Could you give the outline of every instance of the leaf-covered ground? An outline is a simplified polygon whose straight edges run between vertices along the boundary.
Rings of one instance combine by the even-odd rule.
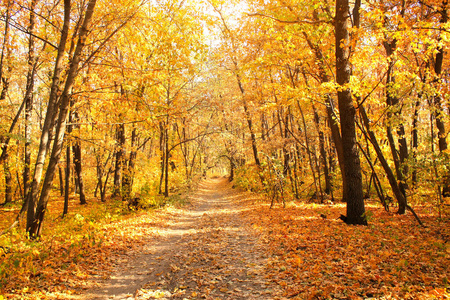
[[[343,204],[327,205],[288,203],[287,208],[276,207],[272,209],[255,195],[233,189],[225,178],[206,180],[191,198],[189,205],[127,215],[108,214],[118,208],[110,207],[101,213],[91,204],[90,208],[80,207],[63,224],[71,227],[49,230],[39,244],[21,241],[21,245],[8,244],[3,236],[2,245],[8,245],[9,251],[0,257],[2,285],[0,294],[9,299],[265,299],[449,299],[450,231],[448,218],[440,221],[424,209],[418,211],[427,228],[419,227],[411,215],[401,216],[386,212],[377,205],[367,205],[370,226],[348,226],[336,217],[346,212]],[[7,235],[12,242],[15,235]]]
[[[128,213],[122,201],[110,200],[106,204],[91,200],[88,205],[80,206],[75,198],[70,202],[69,213],[65,218],[61,218],[63,202],[59,199],[49,203],[49,210],[47,214],[42,237],[39,241],[30,241],[25,238],[24,225],[25,220],[21,220],[21,227],[13,229],[6,234],[0,237],[0,295],[7,299],[75,299],[80,292],[93,286],[93,279],[108,278],[116,265],[120,265],[132,252],[146,244],[149,239],[156,236],[155,227],[147,226],[149,224],[163,224],[168,216],[165,212],[171,208],[163,210],[161,214],[155,211]],[[19,209],[7,208],[2,210],[1,228],[7,228],[12,222]]]
[[[449,288],[450,247],[449,243],[450,233],[448,219],[440,222],[434,217],[421,214],[427,228],[419,227],[412,215],[402,216],[386,212],[378,206],[367,205],[366,209],[372,213],[368,226],[349,226],[336,218],[345,213],[345,206],[341,204],[337,205],[291,204],[286,209],[280,208],[269,210],[267,204],[255,203],[248,206],[245,216],[254,222],[254,227],[261,232],[271,257],[268,269],[268,276],[284,287],[285,295],[290,298],[307,299],[450,299]]]

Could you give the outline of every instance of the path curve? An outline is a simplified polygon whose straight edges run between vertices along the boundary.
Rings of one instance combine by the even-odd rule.
[[[279,286],[265,278],[265,268],[267,260],[265,246],[259,241],[257,233],[251,228],[251,224],[241,216],[241,211],[247,208],[239,203],[248,195],[233,189],[225,177],[203,180],[194,196],[190,197],[191,205],[187,208],[175,211],[164,226],[158,230],[160,237],[149,239],[148,243],[127,261],[119,265],[116,272],[97,289],[91,291],[83,299],[125,299],[129,300],[158,299],[282,299]]]

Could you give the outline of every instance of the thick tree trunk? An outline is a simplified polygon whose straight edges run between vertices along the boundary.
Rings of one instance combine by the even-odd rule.
[[[349,60],[349,51],[347,47],[349,40],[348,24],[349,20],[349,4],[348,0],[336,0],[335,31],[336,78],[339,85],[338,96],[338,104],[340,115],[341,132],[343,151],[343,156],[345,168],[344,173],[347,183],[346,189],[347,215],[346,223],[351,224],[360,224],[367,225],[367,221],[365,217],[365,211],[363,194],[361,168],[356,139],[355,118],[356,110],[352,98],[351,90],[346,86],[350,81],[351,67]]]
[[[56,125],[55,140],[46,173],[41,193],[34,218],[31,225],[28,229],[29,236],[33,238],[37,237],[41,234],[42,225],[47,207],[51,184],[53,179],[63,146],[67,118],[69,110],[70,99],[70,95],[78,70],[79,63],[81,59],[82,53],[86,40],[89,25],[92,18],[96,2],[96,0],[90,0],[87,7],[76,48],[67,74],[67,78],[63,92],[61,97],[58,121]],[[69,10],[68,5],[70,6],[70,1],[65,0],[65,9]]]
[[[36,225],[37,223],[35,214],[36,212],[36,206],[39,195],[39,187],[42,177],[45,161],[50,143],[50,134],[58,111],[57,104],[58,93],[61,81],[61,74],[63,70],[63,63],[65,48],[67,42],[70,19],[71,0],[64,0],[64,19],[55,64],[52,82],[46,114],[41,134],[40,143],[36,160],[33,179],[28,194],[26,195],[28,204],[27,215],[27,223],[26,227],[30,237],[34,238],[37,231]]]

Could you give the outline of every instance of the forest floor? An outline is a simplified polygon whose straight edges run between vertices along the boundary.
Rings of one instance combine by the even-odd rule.
[[[170,205],[154,210],[126,213],[121,201],[98,203],[92,200],[88,206],[80,206],[73,202],[68,216],[62,219],[55,214],[61,209],[61,200],[55,200],[49,210],[47,228],[39,242],[25,240],[22,230],[14,231],[1,237],[0,270],[0,299],[72,299],[76,300],[107,299],[386,299],[450,299],[450,224],[448,212],[440,219],[432,206],[413,205],[426,227],[419,226],[411,214],[402,216],[384,210],[379,203],[368,201],[366,207],[369,226],[348,226],[337,218],[345,212],[345,204],[339,203],[320,204],[289,201],[285,209],[278,203],[270,210],[268,202],[260,196],[233,188],[225,177],[203,180],[184,205]],[[3,215],[12,220],[14,213],[4,211]]]

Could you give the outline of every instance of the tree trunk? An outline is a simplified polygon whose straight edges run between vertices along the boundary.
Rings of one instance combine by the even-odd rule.
[[[107,172],[105,181],[103,184],[103,179],[105,168],[109,161],[111,157],[111,154],[109,154],[108,158],[107,158],[104,166],[102,162],[100,155],[96,155],[96,160],[97,180],[97,186],[100,190],[100,197],[102,202],[106,201],[105,197],[106,195],[106,188],[109,176],[111,172],[111,167]]]
[[[387,40],[383,43],[389,63],[387,74],[386,85],[387,88],[386,93],[386,102],[389,107],[395,111],[388,111],[387,127],[386,128],[388,140],[393,158],[398,181],[399,183],[399,187],[405,198],[405,202],[399,203],[398,214],[404,214],[406,211],[406,191],[408,187],[406,182],[406,178],[409,172],[407,162],[409,156],[408,152],[404,126],[403,124],[398,124],[397,129],[398,140],[399,146],[399,150],[397,151],[394,139],[393,137],[391,123],[394,117],[397,119],[401,119],[401,111],[399,107],[399,100],[395,93],[391,88],[395,83],[395,79],[393,74],[395,62],[392,57],[396,48],[396,39]]]
[[[132,189],[133,185],[134,173],[135,162],[137,154],[136,146],[137,138],[136,128],[133,128],[132,132],[131,141],[131,149],[128,161],[125,165],[126,168],[123,175],[122,188],[124,196],[124,197],[128,202],[131,198]]]
[[[10,167],[9,158],[9,154],[7,154],[5,159],[3,167],[4,167],[5,190],[5,200],[4,204],[7,204],[12,202],[12,177]]]
[[[78,136],[77,136],[73,142],[72,151],[73,149],[73,161],[75,169],[76,176],[78,184],[78,190],[80,197],[80,204],[82,205],[87,204],[86,199],[84,188],[84,183],[82,173],[82,165],[81,146],[81,142]],[[79,116],[77,111],[73,112],[73,120],[76,124],[79,120]],[[79,125],[73,125],[74,127],[79,129]]]
[[[362,117],[367,133],[372,144],[374,148],[378,158],[385,172],[390,185],[400,207],[401,206],[407,207],[406,199],[399,186],[392,170],[389,166],[384,156],[374,133],[370,127],[370,121],[363,106],[360,106],[360,113]]]
[[[10,139],[9,137],[5,139],[3,136],[0,136],[0,142],[1,144],[5,143],[3,147],[2,155],[3,159],[1,160],[4,164],[5,196],[5,200],[4,204],[11,203],[12,201],[12,177],[10,168],[9,155],[7,144],[8,144]],[[10,84],[10,80],[9,76],[12,69],[10,65],[8,65],[8,73],[5,77],[2,70],[2,74],[0,78],[3,84],[2,90],[0,94],[0,102],[5,101],[9,88]],[[10,57],[11,51],[10,47],[4,44],[3,46],[1,58],[2,60],[2,64],[1,68],[3,68],[3,63],[4,51],[6,50],[7,53],[6,56],[9,61]],[[5,44],[7,39],[9,36],[9,24],[5,24]],[[9,18],[10,1],[8,1],[8,4],[6,20],[8,22]],[[16,118],[13,122],[12,129],[17,121],[17,115]],[[9,133],[13,132],[11,129]],[[23,107],[23,104],[20,106]]]
[[[5,21],[3,39],[1,56],[0,57],[0,80],[4,81],[3,80],[4,76],[3,75],[3,68],[5,55],[8,50],[7,48],[9,36],[10,28],[11,8],[11,6],[13,2],[12,0],[7,0],[5,16]]]
[[[169,121],[169,117],[167,117],[167,125],[164,130],[165,132],[164,136],[165,138],[165,143],[164,141],[165,146],[164,159],[164,196],[167,197],[169,196],[169,157],[170,153],[169,148],[169,132],[168,127]]]
[[[3,72],[3,66],[5,55],[7,60],[9,60],[11,51],[8,40],[10,38],[9,34],[10,30],[9,26],[10,14],[10,10],[12,2],[9,0],[7,3],[7,8],[5,18],[5,25],[4,34],[1,57],[0,60],[0,80],[3,85],[0,95],[0,102],[4,101],[8,92],[9,87],[10,83],[9,78],[10,74],[5,75]],[[9,142],[9,137],[5,138],[2,136],[0,136],[0,144],[4,144],[2,147],[2,153],[0,163],[3,162],[5,186],[5,200],[4,204],[12,202],[12,178],[10,168],[9,158],[9,154],[7,145]],[[9,62],[8,67],[8,71],[11,71],[11,66]],[[13,132],[11,129],[9,133]],[[12,125],[15,125],[14,121]]]
[[[434,107],[433,113],[436,121],[436,126],[438,130],[438,141],[440,154],[442,155],[445,150],[447,150],[448,145],[447,144],[446,137],[445,122],[442,107],[442,97],[438,92],[434,96]],[[444,56],[445,50],[443,46],[439,46],[435,57],[434,64],[435,77],[433,81],[435,86],[435,90],[439,90],[439,86],[443,84],[441,76]],[[440,22],[442,24],[447,24],[448,20],[448,0],[442,0],[442,6],[440,12],[441,17]],[[450,196],[450,175],[448,171],[444,176],[442,192],[442,196]],[[441,39],[439,36],[439,42]]]
[[[254,160],[257,167],[260,168],[261,164],[259,159],[255,132],[254,132],[252,119],[248,106],[246,99],[246,94],[244,89],[242,83],[240,76],[236,72],[236,78],[241,94],[242,99],[242,103],[244,110],[245,116],[249,130],[250,134],[252,148]],[[237,63],[235,62],[236,70],[237,68]],[[237,70],[234,71],[237,72]]]
[[[232,157],[231,156],[229,160],[230,162],[230,173],[229,180],[230,182],[234,180],[235,165],[234,161]]]
[[[343,199],[347,198],[346,192],[347,190],[346,184],[347,185],[346,177],[344,175],[344,168],[345,168],[343,155],[342,140],[340,132],[339,123],[338,117],[337,117],[335,112],[333,100],[330,94],[326,94],[324,97],[329,126],[331,131],[331,136],[335,147],[342,176],[342,181]],[[320,77],[321,83],[326,83],[330,81],[330,78],[327,73],[324,66],[325,66],[324,58],[321,50],[318,45],[314,45],[306,32],[303,32],[303,34],[311,51],[313,51],[318,62],[319,73]]]
[[[436,93],[434,96],[434,103],[436,107],[435,113],[436,125],[438,129],[439,148],[440,152],[442,152],[447,149],[446,135],[445,130],[445,123],[443,119],[442,108],[441,101],[442,103],[442,98],[440,94]],[[436,86],[438,86],[442,84],[441,78],[444,54],[445,52],[443,46],[439,46],[435,58],[435,62],[434,69],[436,78],[433,81]],[[444,0],[442,2],[442,8],[440,12],[441,16],[440,24],[446,24],[448,21],[448,14],[447,9],[448,1]],[[435,89],[438,90],[438,88]]]
[[[165,169],[165,156],[166,150],[167,145],[165,145],[165,140],[166,142],[165,135],[165,124],[162,122],[159,123],[160,134],[159,149],[160,147],[161,159],[160,164],[161,168],[159,188],[159,190],[158,194],[162,195],[163,194],[162,189],[164,179]]]
[[[64,178],[62,173],[62,169],[61,166],[58,166],[59,174],[59,179],[60,195],[63,196],[64,196]]]
[[[314,185],[315,189],[315,196],[318,197],[319,195],[319,189],[317,181],[317,177],[315,173],[316,171],[313,160],[311,155],[311,151],[309,143],[309,136],[308,138],[306,123],[302,108],[300,104],[297,100],[298,107],[300,111],[302,119],[303,129],[306,147],[306,151],[308,155],[309,161],[310,166],[313,178]]]
[[[380,200],[386,211],[389,211],[389,207],[385,197],[384,196],[383,190],[381,184],[377,175],[373,164],[368,154],[363,150],[362,146],[358,143],[358,145],[372,171],[371,179],[372,177],[373,179],[374,185],[378,196]],[[366,141],[368,138],[366,134],[366,136]],[[367,146],[367,153],[368,151],[368,144]],[[369,194],[369,190],[368,193],[366,194]]]
[[[25,197],[28,194],[30,182],[30,178],[31,170],[30,172],[31,160],[31,116],[33,105],[33,99],[32,92],[34,88],[34,78],[35,70],[37,59],[35,54],[34,43],[34,37],[31,35],[34,33],[35,21],[35,13],[34,11],[36,6],[37,0],[32,0],[30,8],[30,23],[28,29],[29,33],[30,32],[28,48],[28,65],[25,102],[25,110],[24,131],[25,135],[24,160],[23,179],[24,193]]]
[[[346,86],[350,81],[351,69],[351,65],[349,61],[349,51],[347,47],[349,43],[349,33],[348,29],[349,15],[349,4],[348,0],[336,0],[335,31],[336,78],[339,85],[338,96],[338,104],[340,115],[341,135],[342,139],[344,166],[344,176],[347,182],[346,190],[347,214],[346,224],[360,224],[367,225],[367,221],[365,217],[365,211],[363,194],[361,168],[356,139],[355,118],[356,110],[352,98],[351,90]]]
[[[26,195],[28,204],[27,215],[27,223],[26,227],[27,231],[32,239],[37,232],[36,224],[37,224],[36,215],[36,206],[39,195],[39,187],[41,180],[48,148],[50,144],[50,134],[54,121],[57,116],[57,101],[61,80],[61,74],[63,70],[63,63],[65,48],[67,41],[69,28],[71,8],[71,0],[64,0],[64,19],[57,54],[54,70],[52,82],[46,114],[41,134],[40,143],[36,160],[33,179],[27,195]]]
[[[116,139],[117,143],[116,152],[115,162],[114,181],[114,190],[113,195],[116,196],[120,196],[121,194],[121,184],[123,168],[124,160],[124,148],[126,139],[125,136],[125,125],[123,124],[119,124],[118,126],[117,124]]]
[[[320,121],[318,113],[315,107],[316,106],[313,106],[314,114],[314,119],[319,137],[319,146],[321,163],[322,163],[325,180],[325,193],[329,195],[331,192],[331,178],[329,172],[327,161],[327,154],[325,150],[325,139],[323,131],[320,127]]]
[[[66,157],[65,176],[65,180],[64,197],[64,201],[63,218],[68,212],[69,197],[70,191],[70,181],[71,161],[71,152],[70,145],[69,143],[66,147]]]
[[[90,0],[87,7],[76,48],[67,74],[67,78],[64,89],[61,96],[58,120],[56,125],[55,140],[46,173],[41,193],[34,218],[27,230],[31,238],[37,237],[41,234],[42,225],[47,207],[51,184],[53,179],[63,146],[66,126],[66,120],[68,115],[70,100],[70,95],[78,70],[79,63],[81,59],[82,53],[86,40],[89,25],[92,18],[96,2],[96,0]],[[70,0],[65,0],[65,10],[70,11]],[[37,185],[35,190],[37,194]]]

